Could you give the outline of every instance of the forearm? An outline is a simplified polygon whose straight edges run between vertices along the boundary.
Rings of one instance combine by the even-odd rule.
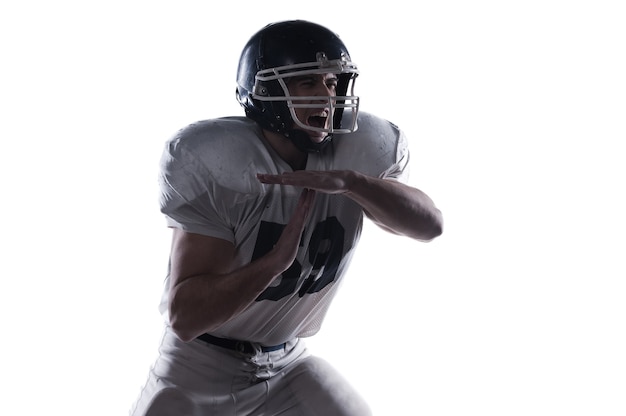
[[[361,205],[371,219],[382,227],[394,233],[425,241],[430,241],[442,233],[443,225],[441,212],[436,207],[433,202],[425,193],[418,189],[393,180],[370,177],[356,172],[352,172],[345,195]]]
[[[169,308],[171,325],[177,335],[184,341],[189,341],[206,332],[210,332],[246,309],[288,266],[281,266],[272,253],[270,253],[245,266],[224,274],[214,275],[203,274],[190,277],[184,280],[170,290],[170,299]]]
[[[301,194],[293,216],[283,230],[277,242],[270,251],[246,265],[240,267],[235,260],[236,248],[232,243],[222,240],[185,232],[179,230],[174,232],[171,260],[171,282],[169,306],[170,322],[175,333],[186,342],[205,332],[209,332],[241,313],[279,276],[292,265],[299,249],[299,244],[316,192],[305,190]]]

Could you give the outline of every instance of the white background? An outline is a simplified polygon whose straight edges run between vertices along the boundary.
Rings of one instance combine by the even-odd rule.
[[[364,109],[399,123],[412,142],[412,182],[432,196],[445,215],[445,235],[428,245],[384,234],[368,224],[353,269],[321,332],[308,345],[336,365],[368,399],[377,415],[626,415],[626,303],[624,157],[626,100],[625,15],[618,7],[619,1],[470,1],[300,2],[125,1],[23,1],[0,5],[0,76],[2,261],[0,371],[0,414],[125,415],[134,401],[155,357],[162,326],[157,307],[167,261],[169,234],[158,211],[156,173],[163,142],[180,127],[199,119],[242,114],[233,94],[238,55],[246,39],[268,22],[294,18],[316,21],[339,33],[362,71],[356,86]]]

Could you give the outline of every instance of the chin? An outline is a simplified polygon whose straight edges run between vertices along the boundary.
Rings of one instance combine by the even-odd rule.
[[[309,138],[313,143],[321,143],[326,138],[328,134],[327,133],[313,132],[308,132]]]

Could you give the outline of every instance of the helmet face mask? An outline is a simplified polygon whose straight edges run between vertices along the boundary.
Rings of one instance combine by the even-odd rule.
[[[357,129],[357,115],[359,103],[359,97],[354,95],[354,81],[358,73],[356,66],[343,54],[340,59],[328,60],[324,52],[317,52],[317,62],[312,62],[296,64],[262,70],[256,73],[252,96],[255,100],[273,102],[286,102],[293,123],[302,129],[328,133],[350,133]],[[340,88],[344,95],[310,96],[292,96],[287,85],[289,79],[307,75],[322,75],[329,73],[336,74],[346,85]],[[331,121],[327,127],[317,127],[306,124],[296,116],[296,108],[305,108],[325,110],[329,110]],[[341,126],[341,123],[334,120],[334,115],[341,117],[346,108],[352,115],[349,126]],[[282,91],[282,95],[271,95],[266,85],[272,81],[277,81]]]
[[[286,136],[293,139],[297,146],[306,151],[319,151],[332,137],[332,133],[348,133],[357,130],[357,117],[359,106],[359,97],[354,95],[354,81],[358,74],[358,70],[355,64],[351,62],[347,49],[335,34],[322,26],[304,21],[288,21],[268,25],[251,38],[242,52],[238,72],[237,98],[245,110],[247,116],[260,124],[263,128]],[[323,75],[335,74],[337,78],[336,92],[332,95],[313,95],[309,96],[291,95],[288,86],[289,80],[296,77]],[[299,119],[296,113],[299,108],[327,110],[331,121],[325,126],[313,126]],[[320,143],[314,143],[309,140],[303,140],[302,132],[307,131],[326,133],[327,137]],[[343,117],[345,109],[349,112],[350,117]]]

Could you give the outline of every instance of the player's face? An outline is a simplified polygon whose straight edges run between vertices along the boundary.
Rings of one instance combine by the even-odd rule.
[[[291,78],[287,84],[291,96],[307,96],[320,97],[320,100],[292,100],[297,104],[328,104],[328,96],[336,97],[337,79],[336,74],[330,73],[318,74],[299,76]],[[298,118],[303,124],[313,127],[320,128],[329,128],[333,119],[330,106],[327,105],[323,108],[296,108],[295,111]],[[328,134],[323,132],[305,129],[295,125],[294,128],[300,129],[306,132],[314,143],[320,143]]]

